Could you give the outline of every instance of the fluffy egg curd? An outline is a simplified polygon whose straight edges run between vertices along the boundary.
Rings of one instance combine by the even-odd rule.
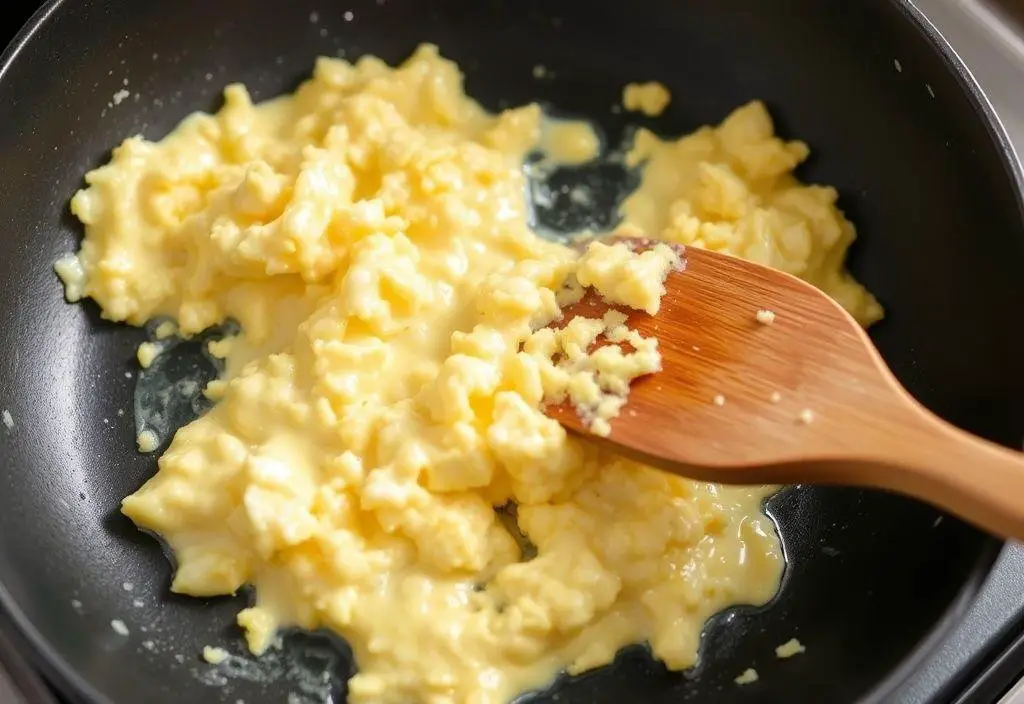
[[[734,604],[765,605],[777,591],[784,561],[776,529],[760,508],[771,487],[724,487],[682,479],[626,460],[568,433],[541,411],[546,396],[601,371],[593,360],[556,373],[551,354],[600,332],[629,337],[620,319],[599,320],[567,334],[540,331],[583,284],[655,313],[666,261],[609,248],[584,257],[531,231],[522,162],[541,140],[546,120],[536,104],[490,114],[464,93],[458,67],[425,45],[397,69],[369,56],[353,63],[323,57],[297,93],[254,106],[243,85],[228,86],[217,114],[193,114],[159,143],[132,136],[115,149],[109,163],[89,173],[71,208],[86,227],[80,250],[56,264],[69,300],[92,297],[108,319],[134,325],[170,318],[186,338],[233,319],[241,331],[212,350],[227,361],[225,374],[208,387],[213,409],[177,432],[150,480],[122,503],[125,515],[165,540],[177,559],[172,591],[197,596],[231,594],[251,584],[255,601],[237,616],[254,654],[268,649],[281,628],[330,629],[350,642],[359,669],[348,685],[351,702],[491,704],[546,685],[561,670],[578,673],[609,663],[623,646],[644,642],[672,670],[695,665],[703,625],[710,616]],[[644,171],[641,186],[623,205],[626,222],[663,241],[717,249],[791,271],[822,287],[866,324],[882,314],[875,300],[845,273],[842,262],[855,230],[837,208],[834,189],[800,184],[791,172],[809,153],[804,143],[780,141],[762,104],[753,101],[722,122],[675,141],[640,131],[628,161]],[[640,356],[608,382],[657,369],[656,344],[638,342]],[[514,504],[520,531],[536,549],[525,553],[495,509]]]
[[[658,82],[649,82],[645,83],[630,83],[623,90],[622,104],[628,111],[641,112],[650,117],[656,117],[662,114],[671,100],[671,95],[667,88]]]

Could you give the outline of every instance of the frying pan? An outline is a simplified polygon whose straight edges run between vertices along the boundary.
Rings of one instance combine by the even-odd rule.
[[[51,263],[82,236],[66,208],[84,173],[107,158],[110,148],[132,132],[158,139],[191,110],[215,108],[222,84],[242,80],[261,99],[295,88],[318,54],[376,54],[394,63],[421,41],[432,41],[466,70],[468,91],[492,109],[539,99],[567,113],[596,116],[614,144],[627,121],[609,110],[627,81],[661,80],[676,98],[655,129],[673,135],[713,122],[753,97],[766,99],[783,135],[808,139],[816,154],[799,175],[840,188],[842,207],[861,229],[850,268],[887,305],[888,318],[873,330],[874,340],[902,382],[925,404],[950,421],[992,440],[1019,447],[1024,429],[1024,353],[1022,341],[1024,242],[1019,170],[992,110],[952,51],[910,4],[889,0],[762,0],[589,2],[585,0],[181,0],[160,4],[125,0],[56,0],[45,5],[8,49],[0,67],[0,218],[4,253],[0,261],[0,403],[14,423],[0,431],[0,604],[28,644],[33,661],[70,701],[106,704],[236,702],[317,701],[331,685],[340,699],[353,664],[343,644],[324,635],[292,635],[259,666],[243,662],[226,682],[197,656],[204,644],[242,652],[232,618],[248,597],[199,600],[169,595],[170,564],[156,543],[118,513],[119,502],[154,471],[155,458],[134,452],[132,354],[144,333],[101,321],[94,304],[65,305]],[[781,595],[765,610],[737,608],[708,623],[699,667],[688,673],[667,673],[638,647],[625,651],[615,665],[534,695],[540,701],[593,702],[882,702],[949,623],[962,614],[1000,549],[999,542],[922,504],[891,495],[834,488],[790,488],[768,503],[783,536],[789,562]],[[772,649],[795,635],[808,647],[806,654],[782,662]],[[759,670],[761,681],[741,688],[732,679],[748,666]],[[545,81],[532,76],[538,63],[550,70]],[[123,620],[128,637],[113,632],[112,620]],[[124,88],[131,96],[118,104],[112,96]],[[196,409],[177,408],[179,422]],[[179,364],[191,364],[186,345]]]

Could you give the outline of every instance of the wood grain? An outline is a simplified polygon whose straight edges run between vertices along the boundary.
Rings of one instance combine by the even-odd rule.
[[[743,484],[819,483],[871,487],[899,492],[925,500],[1000,536],[1024,539],[1024,455],[964,433],[925,410],[897,382],[861,327],[831,298],[796,277],[733,257],[696,248],[685,249],[685,269],[669,275],[660,313],[653,317],[636,310],[609,305],[590,289],[581,302],[566,308],[564,321],[579,313],[595,318],[612,307],[628,315],[628,324],[646,336],[658,337],[663,360],[662,372],[633,382],[629,401],[606,438],[589,437],[652,466],[702,480]],[[549,407],[548,414],[576,432],[587,432],[574,410],[564,405]],[[775,322],[766,325],[756,319],[759,309],[775,312]]]

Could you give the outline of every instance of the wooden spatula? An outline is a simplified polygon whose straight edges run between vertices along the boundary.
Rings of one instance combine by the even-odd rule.
[[[683,252],[684,268],[667,276],[661,309],[655,317],[630,308],[610,305],[590,288],[581,301],[564,309],[559,327],[578,314],[594,319],[613,307],[628,316],[628,325],[645,335],[659,338],[663,371],[633,381],[627,403],[605,437],[591,436],[594,440],[652,466],[700,480],[738,484],[833,484],[891,490],[925,500],[1000,536],[1024,539],[1024,455],[968,434],[936,417],[915,401],[890,372],[860,325],[827,295],[796,277],[733,257],[691,247]],[[588,433],[587,427],[570,405],[549,406],[547,414],[575,432]]]

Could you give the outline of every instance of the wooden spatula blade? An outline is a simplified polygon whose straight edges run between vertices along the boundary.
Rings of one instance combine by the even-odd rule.
[[[684,270],[668,274],[661,310],[656,316],[622,306],[610,305],[590,288],[581,301],[565,309],[563,321],[578,315],[599,317],[611,307],[627,315],[627,326],[659,339],[663,371],[634,381],[624,412],[612,422],[608,440],[641,455],[648,461],[670,460],[700,467],[743,468],[767,463],[788,462],[828,448],[821,435],[847,432],[847,410],[876,393],[889,393],[885,383],[878,383],[879,363],[865,346],[865,335],[847,313],[817,289],[796,278],[724,255],[687,247]],[[549,415],[581,432],[587,432],[582,421],[568,404],[549,409]]]
[[[977,438],[944,422],[920,406],[894,378],[860,326],[840,306],[816,288],[788,274],[703,249],[686,248],[684,270],[668,274],[660,310],[656,316],[616,306],[627,318],[627,324],[646,337],[658,337],[663,370],[633,382],[627,402],[605,437],[590,437],[651,465],[706,481],[748,484],[822,483],[881,488],[900,492],[931,502],[999,535],[1024,539],[1024,455]],[[611,306],[590,290],[578,304],[566,309],[561,325],[576,315],[599,318]],[[576,432],[589,432],[571,406],[549,407],[548,414]]]

